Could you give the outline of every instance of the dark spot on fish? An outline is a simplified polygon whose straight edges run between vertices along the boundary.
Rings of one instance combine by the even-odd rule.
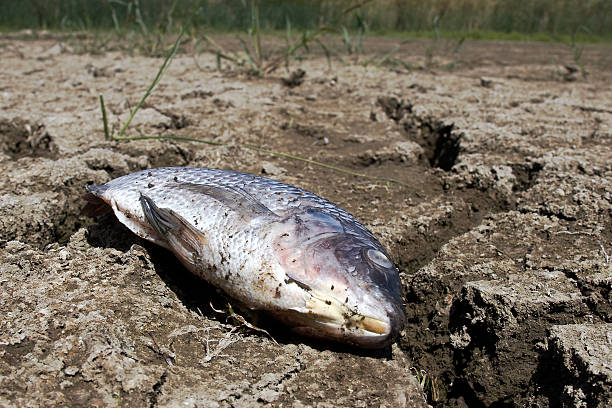
[[[331,305],[332,302],[329,300],[325,300],[325,302],[327,305]]]
[[[348,295],[345,300],[345,303],[348,303],[349,300]]]
[[[275,292],[274,298],[278,299],[282,296],[281,295],[279,288],[277,288]]]
[[[152,177],[152,172],[148,172],[147,176],[150,177]]]
[[[334,288],[334,285],[331,285],[331,289],[333,292]]]
[[[174,178],[173,178],[175,182],[178,182],[178,179],[175,175]]]
[[[295,263],[297,260],[298,259],[292,259],[292,263]]]
[[[284,233],[280,236],[283,237],[289,236],[289,234],[288,233]]]
[[[150,183],[148,183],[147,187],[150,188],[154,187],[154,184]]]

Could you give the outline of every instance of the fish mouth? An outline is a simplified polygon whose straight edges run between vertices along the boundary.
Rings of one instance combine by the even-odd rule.
[[[358,313],[352,310],[344,303],[332,297],[311,290],[305,309],[293,310],[298,313],[285,314],[283,319],[298,333],[321,339],[329,339],[352,344],[359,347],[373,349],[383,348],[391,344],[403,328],[405,317],[401,305],[392,305],[391,310],[387,307],[377,313],[367,314]]]

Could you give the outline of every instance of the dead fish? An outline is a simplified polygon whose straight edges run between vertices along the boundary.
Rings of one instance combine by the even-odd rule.
[[[169,167],[142,171],[117,178],[101,186],[89,186],[88,210],[99,211],[102,202],[111,207],[118,219],[137,235],[171,250],[192,273],[205,279],[250,309],[267,312],[299,333],[321,339],[331,339],[367,348],[383,348],[395,340],[405,323],[405,314],[401,300],[399,274],[386,251],[374,236],[350,214],[328,201],[302,189],[272,180],[245,173],[205,168]]]

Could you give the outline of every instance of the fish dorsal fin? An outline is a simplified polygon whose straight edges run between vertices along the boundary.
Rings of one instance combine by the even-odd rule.
[[[235,186],[228,186],[220,187],[207,184],[181,183],[175,186],[182,189],[187,189],[193,192],[205,195],[211,197],[238,214],[247,221],[259,217],[270,217],[276,219],[280,217],[251,195],[239,187]]]

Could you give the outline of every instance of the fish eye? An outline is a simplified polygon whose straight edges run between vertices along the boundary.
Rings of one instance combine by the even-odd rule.
[[[382,252],[375,249],[369,249],[366,253],[368,258],[377,265],[383,268],[390,268],[394,266],[391,262]]]

